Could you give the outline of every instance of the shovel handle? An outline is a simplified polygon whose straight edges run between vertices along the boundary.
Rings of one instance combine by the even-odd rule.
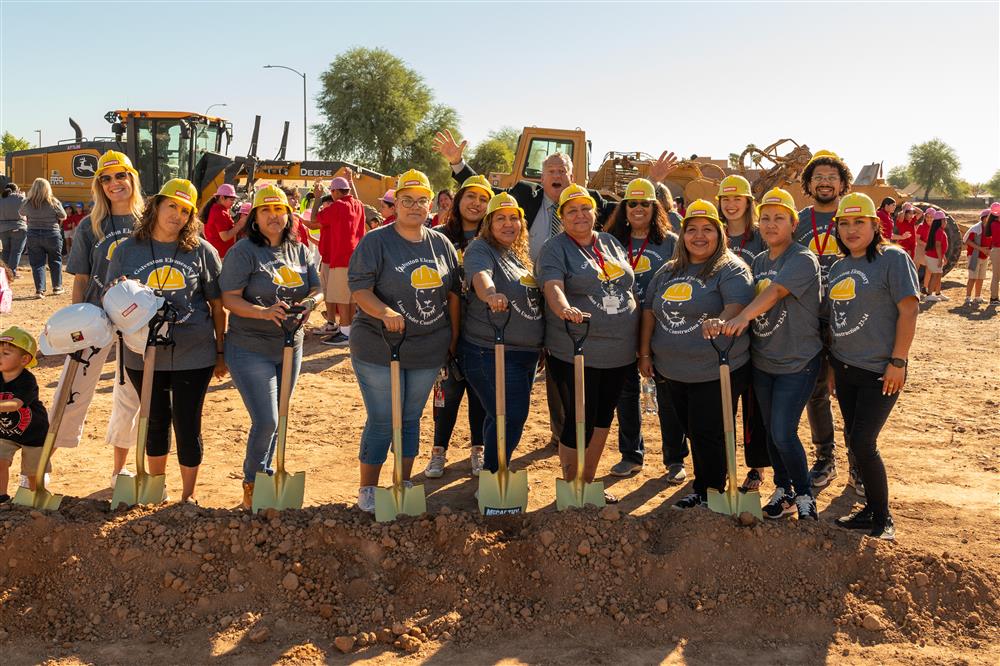
[[[506,316],[503,320],[501,324],[497,324],[494,318],[494,313],[491,309],[487,308],[487,318],[494,332],[494,345],[500,345],[504,344],[504,334],[511,317],[511,308],[509,304],[505,312]]]
[[[720,359],[720,365],[729,365],[729,359],[728,355],[732,348],[736,340],[736,336],[730,336],[728,345],[722,346],[716,344],[716,339],[724,336],[718,336],[709,339],[712,345],[715,349]]]
[[[571,328],[571,322],[568,320],[564,320],[565,329],[574,346],[574,355],[578,356],[583,355],[583,344],[589,334],[590,322],[590,313],[583,313],[584,320],[581,324],[583,327],[583,333],[580,337],[575,336]]]
[[[294,340],[295,336],[305,321],[303,314],[307,308],[301,304],[295,304],[288,308],[286,313],[288,316],[281,323],[281,327],[284,334],[284,347],[290,347],[294,346]]]
[[[390,361],[400,361],[400,349],[406,338],[407,333],[405,326],[397,341],[393,342],[390,336],[393,335],[383,326],[381,333],[384,341],[390,351]]]

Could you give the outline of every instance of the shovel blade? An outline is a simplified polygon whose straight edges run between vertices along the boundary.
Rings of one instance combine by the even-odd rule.
[[[158,504],[163,502],[165,498],[165,475],[138,475],[136,478],[138,482],[138,503],[143,504]]]
[[[276,472],[273,476],[259,471],[255,478],[252,502],[252,512],[256,513],[261,510],[271,508],[278,510],[293,509],[301,509],[304,501],[305,472],[298,472],[294,474]]]
[[[491,473],[484,470],[479,475],[479,509],[484,516],[512,515],[526,512],[528,497],[527,471],[506,472],[506,484],[501,484],[500,472]]]
[[[56,495],[42,488],[36,488],[35,492],[26,488],[20,487],[17,491],[13,500],[14,504],[44,511],[57,511],[63,498],[63,495]]]
[[[604,486],[603,482],[582,483],[579,487],[576,482],[557,479],[556,484],[556,500],[557,510],[562,511],[571,507],[582,508],[589,504],[597,508],[605,507]]]
[[[423,485],[415,485],[408,487],[404,486],[400,487],[376,488],[375,492],[376,518],[377,522],[389,522],[395,520],[398,515],[419,516],[426,512],[426,501]]]
[[[763,521],[763,517],[761,505],[761,498],[759,492],[754,490],[740,491],[737,494],[737,515],[747,512],[754,516],[759,521]]]
[[[135,506],[138,502],[139,494],[139,477],[130,477],[123,474],[118,474],[111,501],[111,510],[114,510],[123,504],[127,507]]]
[[[736,498],[724,492],[720,492],[711,488],[708,491],[708,508],[713,511],[721,514],[734,516],[738,515]]]

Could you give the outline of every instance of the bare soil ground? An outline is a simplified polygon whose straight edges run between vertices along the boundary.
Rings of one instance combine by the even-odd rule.
[[[287,466],[307,473],[305,510],[253,517],[232,508],[240,501],[240,466],[250,420],[230,379],[213,383],[205,405],[205,460],[199,481],[200,507],[173,504],[108,512],[110,452],[102,441],[110,404],[113,364],[107,363],[80,447],[56,452],[51,487],[67,496],[59,512],[47,515],[0,505],[0,646],[5,664],[152,663],[386,663],[400,659],[425,663],[668,664],[769,663],[997,664],[1000,659],[1000,453],[999,310],[964,309],[965,260],[943,284],[951,301],[922,306],[908,384],[880,440],[899,537],[895,544],[877,543],[834,527],[831,520],[849,510],[857,498],[845,484],[846,456],[838,445],[839,477],[819,495],[819,523],[784,522],[745,527],[707,511],[672,512],[670,503],[689,490],[664,483],[656,418],[646,418],[647,466],[631,479],[603,479],[622,502],[614,508],[558,514],[553,507],[557,461],[549,448],[544,388],[537,385],[530,419],[514,465],[529,471],[529,515],[486,520],[477,514],[468,462],[468,428],[463,407],[444,479],[425,481],[429,514],[382,527],[353,507],[357,491],[357,444],[365,416],[346,350],[324,348],[310,335],[292,409]],[[18,301],[3,321],[37,331],[67,297]],[[49,358],[35,370],[46,402],[51,399],[62,358]],[[598,475],[618,461],[614,430]],[[181,485],[174,462],[167,471],[168,489]],[[18,294],[31,291],[28,271],[14,284]],[[430,405],[422,422],[425,443],[432,429]],[[425,444],[416,468],[424,469],[429,447]]]

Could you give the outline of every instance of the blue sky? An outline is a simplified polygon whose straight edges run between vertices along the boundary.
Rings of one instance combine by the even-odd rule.
[[[255,112],[263,116],[259,154],[273,157],[284,119],[291,121],[288,157],[301,158],[301,80],[288,71],[261,69],[264,64],[283,64],[308,73],[310,124],[321,120],[313,102],[319,75],[338,53],[355,46],[385,47],[423,75],[439,100],[460,112],[462,132],[474,142],[501,125],[584,128],[593,143],[592,169],[607,150],[657,152],[663,148],[721,158],[752,143],[762,146],[785,136],[842,154],[856,171],[868,162],[904,163],[909,146],[937,136],[955,148],[962,162],[961,176],[973,181],[986,181],[1000,165],[1000,3],[532,3],[424,3],[340,4],[329,2],[0,2],[0,128],[35,141],[38,128],[46,145],[73,135],[65,118],[72,116],[89,136],[110,134],[103,113],[119,107],[200,111],[219,101],[229,106],[212,111],[234,121],[235,138],[229,154],[245,153]]]

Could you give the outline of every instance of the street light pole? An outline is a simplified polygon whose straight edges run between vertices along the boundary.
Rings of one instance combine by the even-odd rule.
[[[307,104],[306,81],[306,74],[293,68],[281,65],[266,65],[262,68],[276,68],[285,69],[294,73],[302,77],[303,91],[303,160],[308,159],[307,144],[308,127],[307,122]]]
[[[225,103],[216,103],[209,105],[206,109],[204,115],[208,115],[209,111],[213,108],[217,106],[221,106],[224,107],[229,106]]]
[[[42,139],[41,130],[39,129],[35,129],[37,130],[33,130],[38,134],[38,147],[40,148],[42,144]]]

